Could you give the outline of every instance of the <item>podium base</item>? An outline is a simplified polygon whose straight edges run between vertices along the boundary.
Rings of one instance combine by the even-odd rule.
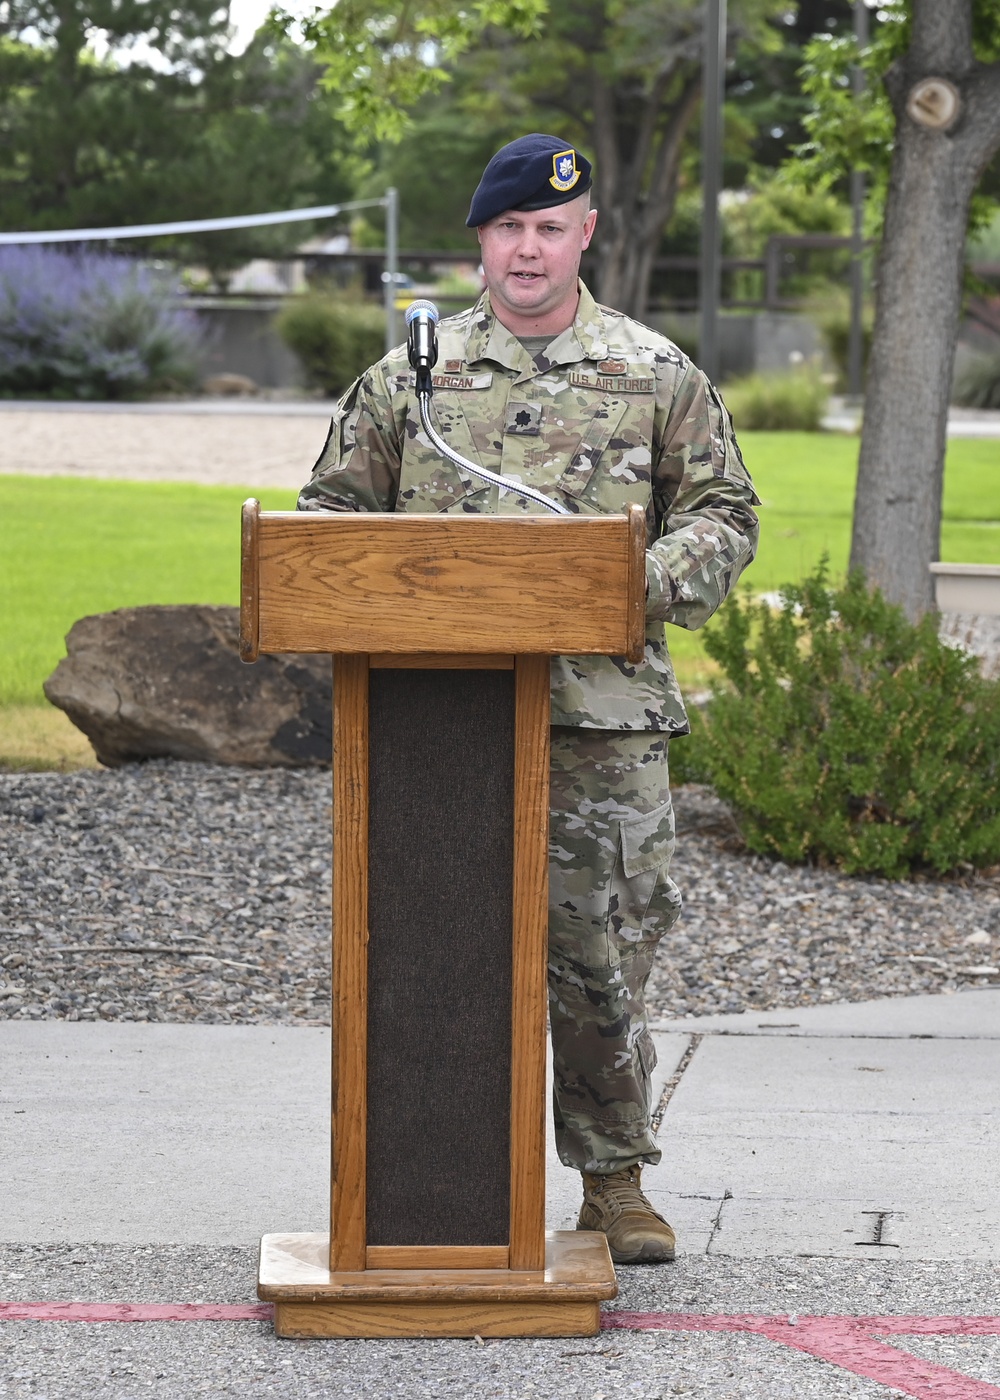
[[[595,1232],[559,1231],[546,1234],[546,1265],[544,1271],[518,1271],[502,1269],[372,1269],[350,1273],[331,1273],[327,1265],[330,1236],[321,1233],[271,1234],[261,1240],[258,1297],[273,1302],[275,1335],[288,1338],[465,1337],[554,1337],[595,1335],[599,1329],[599,1301],[616,1297],[617,1285],[605,1235]]]

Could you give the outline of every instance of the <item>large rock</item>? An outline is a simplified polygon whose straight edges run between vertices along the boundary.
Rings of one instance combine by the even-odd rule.
[[[302,655],[263,656],[252,666],[238,660],[239,616],[237,608],[206,606],[148,606],[86,617],[75,623],[66,638],[67,655],[44,684],[45,695],[89,737],[99,761],[109,766],[156,757],[253,766],[306,766],[330,762],[332,673],[330,657]]]

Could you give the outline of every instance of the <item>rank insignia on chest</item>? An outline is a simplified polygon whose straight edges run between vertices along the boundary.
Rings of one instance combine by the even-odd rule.
[[[510,402],[507,406],[504,434],[535,436],[540,435],[542,414],[541,404],[528,402]]]

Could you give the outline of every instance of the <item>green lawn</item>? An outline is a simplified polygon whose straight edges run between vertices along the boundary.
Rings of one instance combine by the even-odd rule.
[[[0,704],[32,705],[41,702],[41,683],[63,654],[63,636],[77,617],[124,606],[157,603],[234,603],[238,601],[239,505],[248,494],[258,494],[266,510],[292,508],[293,492],[83,479],[0,476],[0,518],[3,528],[0,575]],[[749,433],[740,438],[762,501],[762,548],[747,580],[757,592],[803,577],[827,551],[834,573],[846,568],[858,439],[849,435]],[[943,558],[971,562],[1000,562],[1000,441],[959,439],[950,444],[946,477]],[[685,683],[696,684],[709,672],[698,636],[671,629],[669,640]]]
[[[266,509],[293,509],[295,492],[83,479],[0,476],[0,520],[3,532],[0,573],[0,704],[44,703],[40,685],[64,653],[63,636],[80,616],[127,606],[160,603],[238,603],[239,596],[240,505],[250,495],[257,495]]]
[[[741,435],[745,457],[763,503],[761,547],[751,575],[755,589],[766,590],[804,575],[827,550],[834,570],[845,569],[849,550],[858,438],[831,434],[755,433]],[[942,555],[946,560],[969,562],[1000,562],[1000,439],[955,439],[949,445],[945,479]]]

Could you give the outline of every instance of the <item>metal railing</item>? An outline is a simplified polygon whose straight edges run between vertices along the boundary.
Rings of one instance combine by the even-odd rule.
[[[761,258],[723,257],[721,263],[723,281],[722,308],[733,310],[795,310],[803,305],[805,297],[782,294],[789,277],[803,275],[802,255],[840,252],[844,254],[843,281],[847,282],[852,241],[849,236],[809,234],[805,235],[772,235]],[[372,296],[384,289],[394,254],[397,309],[407,292],[398,282],[408,273],[418,281],[445,267],[475,267],[478,263],[478,249],[458,250],[362,248],[333,252],[303,252],[277,256],[269,260],[276,264],[294,262],[304,267],[311,278],[327,273],[345,278],[359,277]],[[699,281],[700,259],[697,254],[660,255],[653,260],[654,291],[651,310],[696,310],[699,305]],[[732,290],[733,274],[754,274],[759,286],[758,295],[740,295]],[[656,283],[665,274],[690,284],[665,293],[656,289]],[[592,248],[583,258],[582,271],[585,277],[597,267],[598,255]],[[244,289],[235,295],[242,299],[280,294],[271,288],[259,293]],[[452,299],[438,296],[445,304]]]

